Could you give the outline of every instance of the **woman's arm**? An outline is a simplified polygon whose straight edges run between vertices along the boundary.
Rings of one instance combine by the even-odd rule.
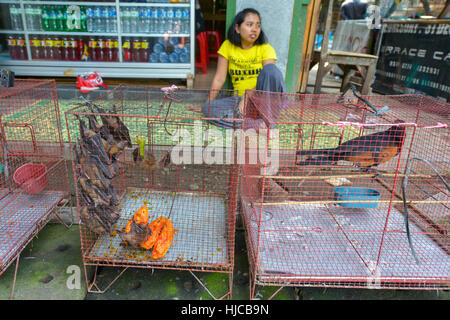
[[[218,56],[218,60],[216,72],[211,85],[211,89],[209,98],[210,100],[214,100],[218,94],[218,90],[222,89],[223,86],[226,80],[226,79],[228,72],[228,60],[219,54]]]
[[[263,60],[262,62],[263,66],[264,66],[268,64],[275,64],[276,62],[276,60],[274,59],[266,59],[268,60]]]

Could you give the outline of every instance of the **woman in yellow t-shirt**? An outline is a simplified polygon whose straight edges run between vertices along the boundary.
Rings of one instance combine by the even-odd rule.
[[[222,121],[213,121],[218,125],[224,127],[232,127],[233,123],[223,119],[230,118],[235,118],[240,116],[243,110],[244,101],[243,96],[246,90],[252,89],[275,92],[286,92],[286,88],[282,74],[275,64],[277,58],[276,53],[272,46],[266,42],[266,38],[261,26],[261,20],[259,12],[252,8],[248,8],[239,12],[235,17],[227,33],[227,40],[225,40],[218,51],[218,63],[216,73],[211,84],[209,101],[202,106],[202,111],[207,117],[214,118],[220,118]],[[218,90],[221,90],[229,73],[234,90],[238,90],[238,97],[216,98],[218,94]],[[262,120],[260,119],[255,124],[255,128],[261,124]]]

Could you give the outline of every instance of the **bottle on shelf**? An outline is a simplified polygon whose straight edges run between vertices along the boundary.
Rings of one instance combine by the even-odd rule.
[[[53,40],[54,60],[58,60],[56,61],[62,60],[62,52],[63,46],[61,38],[59,36],[55,36]]]
[[[76,38],[75,37],[71,37],[68,39],[69,43],[69,49],[68,56],[70,61],[75,61],[79,60],[78,51],[78,42]]]
[[[100,37],[99,37],[97,41],[97,61],[106,61],[105,51],[106,47],[104,38]]]
[[[94,32],[94,15],[92,7],[88,6],[87,8],[86,6],[86,28],[88,32]]]
[[[167,9],[166,7],[166,30],[174,32],[174,11],[172,7],[168,7]]]
[[[96,8],[95,6],[93,10],[94,14],[94,28],[93,26],[94,32],[104,32],[102,15],[102,11],[101,7],[97,6]]]
[[[122,31],[124,33],[129,33],[130,31],[130,12],[128,7],[123,7],[120,11],[120,16]]]
[[[53,6],[49,6],[48,9],[48,20],[49,30],[47,31],[56,31],[57,29],[57,15],[55,9],[57,9]]]
[[[185,8],[182,13],[182,21],[181,26],[182,24],[181,33],[185,34],[189,34],[190,32],[190,8]]]
[[[133,6],[132,8],[131,6],[129,13],[130,11],[130,33],[136,33],[138,32],[137,27],[138,26],[139,14],[138,7]]]
[[[148,62],[149,60],[149,55],[150,47],[148,38],[143,38],[141,42],[141,46],[140,59],[141,62]]]
[[[88,44],[88,48],[89,56],[91,61],[97,61],[97,41],[95,37],[91,36],[89,39]]]
[[[11,4],[9,7],[11,22],[11,29],[14,30],[23,30],[22,17],[21,12],[22,12],[20,7],[19,5]]]
[[[42,18],[42,9],[40,5],[36,5],[38,6],[34,6],[33,11],[34,18],[36,31],[43,31]]]
[[[25,18],[26,22],[27,30],[34,31],[35,31],[35,27],[33,11],[33,7],[30,5],[26,5],[25,8]]]
[[[138,37],[134,37],[132,41],[132,53],[133,57],[132,60],[134,62],[141,62],[141,42],[139,38]]]
[[[56,27],[55,31],[66,31],[65,23],[64,18],[64,11],[62,7],[63,6],[57,5],[54,10],[55,14],[55,23]]]
[[[176,33],[182,33],[182,24],[183,10],[182,12],[181,8],[176,8],[174,15],[174,21],[173,32]]]
[[[107,33],[111,32],[110,29],[111,22],[110,19],[110,10],[108,6],[104,6],[102,9],[102,32],[106,32]]]
[[[42,55],[41,42],[37,35],[32,35],[30,38],[29,43],[30,41],[30,48],[31,58],[35,60],[40,59],[42,59]]]
[[[62,37],[61,55],[61,60],[68,61],[70,60],[69,55],[69,41],[67,37]]]
[[[81,37],[78,41],[77,56],[77,60],[80,61],[80,60],[83,61],[88,59],[88,55],[87,46],[84,39],[82,38]]]
[[[164,34],[167,30],[167,13],[166,8],[162,7],[161,7],[159,11],[158,28],[158,33]]]
[[[144,31],[145,33],[149,33],[153,31],[151,31],[152,25],[152,9],[148,7],[146,8],[144,8],[144,25],[145,23]]]
[[[12,35],[8,35],[7,39],[7,43],[9,51],[9,53],[11,57],[11,59],[16,60],[17,60],[17,53],[16,40],[14,36]]]
[[[151,23],[150,32],[153,33],[158,33],[159,31],[159,25],[158,27],[159,17],[160,13],[158,7],[154,7],[150,10],[152,10],[151,17]]]
[[[80,30],[77,31],[86,32],[87,30],[87,21],[86,8],[85,6],[81,6],[80,9]]]
[[[115,7],[111,7],[110,10],[110,32],[112,33],[116,33],[117,31],[117,14],[116,9]]]
[[[146,32],[145,31],[145,8],[141,7],[136,9],[138,9],[138,17],[137,32],[142,33]]]
[[[131,42],[130,38],[126,37],[122,39],[122,46],[123,60],[124,62],[128,62],[132,61],[132,57]]]

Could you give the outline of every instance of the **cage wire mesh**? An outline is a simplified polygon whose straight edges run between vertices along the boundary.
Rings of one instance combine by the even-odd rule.
[[[341,99],[334,95],[306,95],[270,93],[253,90],[246,94],[243,124],[244,132],[254,129],[254,121],[264,122],[259,128],[269,127],[259,145],[264,151],[262,161],[246,162],[242,167],[241,197],[252,276],[252,296],[256,285],[345,287],[408,289],[447,289],[450,283],[449,233],[450,226],[449,153],[449,103],[418,95],[386,96],[363,96],[373,108],[356,98]],[[244,150],[248,158],[261,151],[247,143]],[[374,110],[380,110],[387,105],[388,111],[375,117]]]
[[[218,119],[206,118],[198,113],[196,117],[186,117],[186,110],[190,107],[203,105],[209,98],[210,90],[190,90],[169,88],[168,92],[157,88],[120,85],[101,97],[90,102],[85,102],[65,113],[71,145],[79,144],[83,139],[80,135],[79,119],[88,122],[93,115],[101,126],[103,116],[110,117],[117,114],[127,130],[132,145],[126,145],[113,157],[109,154],[113,166],[117,165],[114,176],[109,180],[115,191],[120,203],[112,209],[108,206],[115,205],[108,201],[105,208],[113,216],[98,211],[100,205],[93,204],[80,183],[80,179],[86,178],[87,162],[84,167],[77,162],[76,149],[72,148],[72,157],[75,183],[77,187],[77,206],[80,219],[81,245],[84,265],[153,268],[228,273],[232,280],[234,257],[234,236],[239,166],[235,163],[226,163],[226,157],[232,156],[236,139],[233,129],[222,129],[210,123]],[[163,216],[171,220],[174,229],[173,242],[163,257],[155,258],[151,248],[131,245],[123,237],[126,227],[138,209],[145,205],[148,209],[150,222]],[[95,230],[89,221],[92,216],[111,222],[108,226]],[[218,98],[234,96],[234,91],[218,91]],[[209,162],[204,155],[209,152],[214,159]],[[230,119],[230,124],[239,123],[240,119]],[[155,165],[148,165],[152,158]]]
[[[68,180],[67,164],[64,158],[64,147],[61,136],[61,124],[55,82],[51,81],[16,79],[14,87],[0,87],[0,219],[0,274],[2,274],[38,232],[48,221],[52,213],[58,214],[63,207],[70,203],[70,186]]]

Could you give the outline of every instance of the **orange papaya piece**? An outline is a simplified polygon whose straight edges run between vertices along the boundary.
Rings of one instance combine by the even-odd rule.
[[[155,244],[162,229],[165,224],[166,218],[162,216],[152,221],[148,226],[148,227],[151,231],[151,233],[147,238],[140,246],[143,248],[148,250],[152,248]]]
[[[149,213],[147,208],[146,205],[144,205],[134,213],[133,217],[131,217],[124,230],[122,232],[127,233],[131,230],[131,226],[134,218],[135,223],[141,225],[147,225],[149,221]]]
[[[173,240],[174,231],[172,222],[168,219],[166,219],[166,221],[156,242],[153,249],[151,258],[155,259],[159,259],[164,257],[171,245]]]

